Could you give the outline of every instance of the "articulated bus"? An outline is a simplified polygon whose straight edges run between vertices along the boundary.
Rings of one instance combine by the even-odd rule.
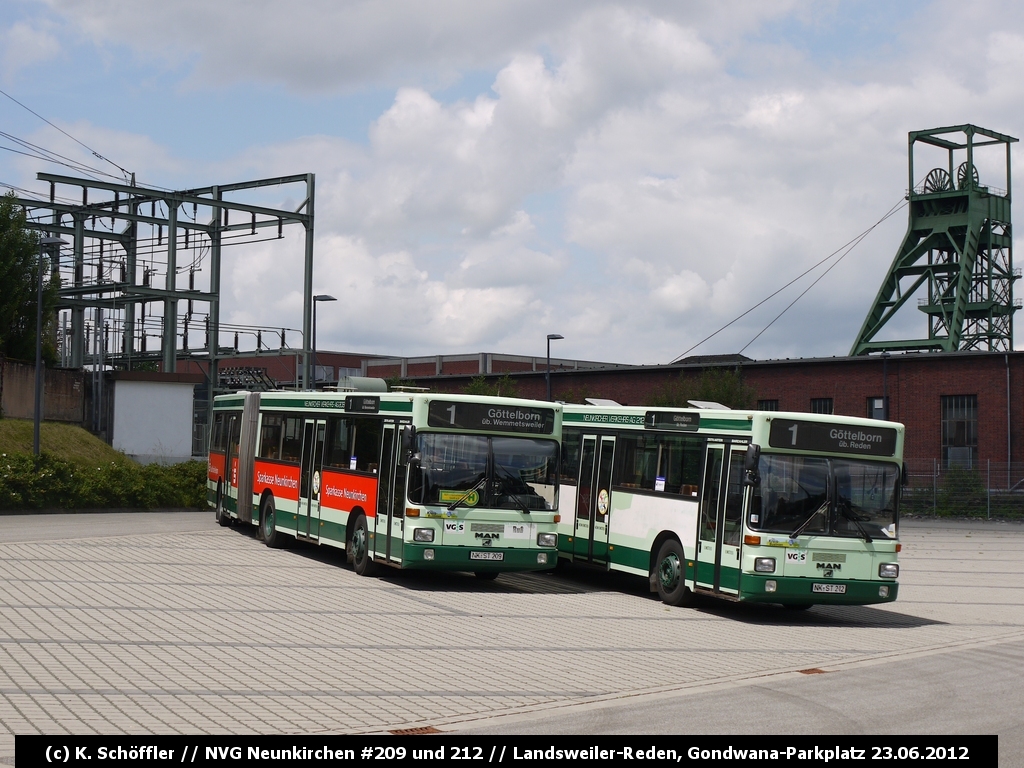
[[[804,609],[816,604],[862,605],[896,600],[898,592],[898,534],[904,428],[898,423],[849,417],[797,413],[572,405],[564,405],[561,477],[566,514],[559,525],[559,558],[644,576],[665,603],[682,606],[698,594]]]
[[[400,393],[292,392],[243,392],[216,397],[208,469],[208,500],[222,526],[237,521],[258,525],[258,536],[273,548],[295,539],[343,548],[357,573],[366,576],[382,565],[398,568],[470,571],[487,580],[503,572],[553,569],[557,556],[559,438],[562,413],[560,405],[505,398]]]

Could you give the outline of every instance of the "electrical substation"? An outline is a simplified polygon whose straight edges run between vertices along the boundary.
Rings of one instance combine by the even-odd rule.
[[[18,198],[17,202],[25,208],[30,229],[67,239],[69,246],[49,255],[49,273],[60,281],[57,345],[63,367],[92,371],[91,425],[96,433],[103,433],[104,373],[107,369],[177,372],[180,361],[200,361],[206,380],[204,400],[209,404],[218,391],[273,386],[257,367],[220,365],[239,354],[239,334],[256,347],[246,357],[289,354],[297,359],[296,381],[306,388],[311,380],[310,321],[312,290],[315,177],[310,173],[176,191],[76,177],[39,172],[36,178],[49,184],[49,200]],[[224,323],[221,318],[222,257],[225,249],[285,237],[285,226],[299,224],[304,229],[303,312],[302,329],[268,328]],[[238,198],[272,186],[281,195],[302,200],[295,210],[256,205]],[[206,424],[206,411],[199,402],[194,418],[200,426]]]

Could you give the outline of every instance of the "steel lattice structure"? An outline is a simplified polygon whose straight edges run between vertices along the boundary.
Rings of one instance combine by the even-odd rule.
[[[882,352],[978,350],[1008,351],[1013,349],[1012,319],[1021,302],[1013,298],[1013,284],[1021,276],[1012,263],[1010,146],[1018,139],[969,124],[909,133],[909,164],[909,228],[852,348],[851,356]],[[928,330],[926,338],[894,340],[876,339],[885,325],[924,286],[927,295],[918,299],[918,309],[927,316]],[[978,147],[1005,146],[1005,190],[983,184],[974,157]],[[947,151],[947,166],[930,169],[922,185],[915,188],[914,151],[918,142]]]

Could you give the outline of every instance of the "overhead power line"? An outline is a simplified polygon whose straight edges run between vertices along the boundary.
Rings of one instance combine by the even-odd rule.
[[[131,173],[119,165],[82,142],[78,139],[52,122],[2,90],[0,90],[0,94],[6,97],[75,142],[88,151],[95,157],[112,165],[119,170],[127,180],[131,180]]]
[[[672,360],[672,363],[678,362],[694,350],[767,302],[822,265],[841,253],[842,255],[836,264],[870,232],[906,205],[906,199],[902,198],[876,222],[864,231],[853,238],[801,273],[772,293],[702,339]],[[807,290],[820,280],[833,266],[811,284]],[[805,290],[793,303],[804,295]],[[788,306],[779,316],[789,309]],[[748,343],[743,349],[747,349]]]

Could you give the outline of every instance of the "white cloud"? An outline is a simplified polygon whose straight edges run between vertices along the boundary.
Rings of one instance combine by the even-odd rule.
[[[61,47],[56,37],[48,30],[38,28],[34,25],[20,21],[0,30],[0,64],[2,64],[5,80],[10,81],[17,72],[53,58],[60,53]]]
[[[117,146],[119,161],[144,170],[147,179],[201,177],[201,183],[310,171],[317,172],[317,288],[340,298],[319,317],[321,338],[335,346],[407,354],[481,350],[536,353],[548,331],[565,334],[558,354],[636,362],[665,362],[736,316],[875,222],[905,192],[907,131],[970,121],[1012,134],[1019,130],[1024,17],[1013,5],[991,3],[981,10],[942,0],[915,16],[884,55],[851,53],[838,64],[812,49],[832,18],[809,3],[502,3],[380,4],[361,2],[246,5],[197,3],[144,7],[126,0],[50,0],[90,39],[193,65],[192,82],[276,82],[293,91],[353,89],[396,83],[394,101],[371,122],[365,146],[322,134],[246,148],[213,164],[201,164],[158,139],[97,129],[95,118],[74,127],[98,147]],[[905,213],[883,225],[747,351],[758,357],[846,353],[903,235]],[[260,246],[232,266],[232,318],[297,326],[301,297],[295,252]],[[809,284],[816,272],[696,351],[737,352]],[[480,68],[494,73],[489,87],[460,100],[446,100],[432,88]],[[766,20],[788,25],[788,38],[760,39]],[[908,332],[924,333],[923,319],[911,316]],[[806,48],[792,44],[806,24]]]

